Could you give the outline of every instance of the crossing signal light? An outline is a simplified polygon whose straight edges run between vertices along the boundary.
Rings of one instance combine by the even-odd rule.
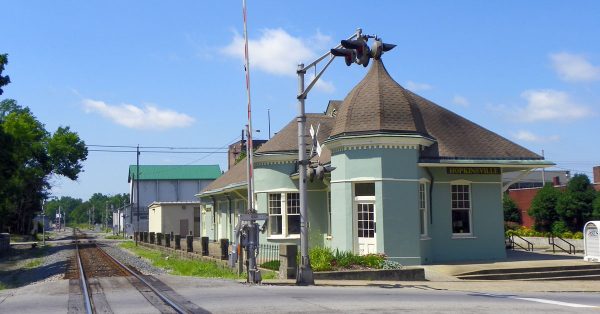
[[[335,56],[339,56],[343,57],[347,66],[349,66],[353,63],[361,64],[365,67],[367,67],[371,58],[378,60],[383,53],[393,49],[396,45],[394,44],[384,43],[377,36],[363,35],[355,39],[341,40],[341,48],[337,48],[331,49],[331,54]],[[374,38],[374,42],[370,48],[367,42],[369,38]]]
[[[330,173],[332,171],[336,169],[336,167],[333,167],[329,165],[322,165],[320,164],[316,166],[311,166],[307,167],[307,178],[312,182],[316,179],[322,181],[324,178],[326,173]]]
[[[370,57],[370,49],[367,44],[365,39],[359,36],[359,39],[353,40],[342,40],[341,45],[345,48],[354,50],[356,54],[356,58],[355,61],[357,64],[361,64],[365,67],[368,65]]]
[[[353,49],[337,48],[335,49],[331,49],[331,53],[335,56],[339,56],[344,57],[345,62],[347,66],[349,66],[354,62],[356,57],[356,53]]]

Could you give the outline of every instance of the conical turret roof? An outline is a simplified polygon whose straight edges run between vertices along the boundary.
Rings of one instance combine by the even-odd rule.
[[[330,136],[335,137],[342,135],[347,135],[376,133],[399,133],[418,134],[430,137],[425,128],[419,107],[416,105],[409,92],[392,79],[380,60],[374,60],[373,64],[365,77],[345,98],[336,117],[336,122]]]

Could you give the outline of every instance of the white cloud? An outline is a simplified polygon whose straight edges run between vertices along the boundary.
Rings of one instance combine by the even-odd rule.
[[[565,92],[553,90],[527,90],[520,95],[527,100],[527,104],[525,108],[518,109],[517,112],[519,120],[528,122],[552,120],[566,121],[584,118],[592,113],[590,109],[584,106],[575,103],[571,100],[569,95]]]
[[[518,140],[530,142],[554,142],[560,140],[560,138],[558,135],[546,136],[540,136],[536,135],[529,131],[523,130],[521,130],[512,136]]]
[[[335,91],[335,87],[331,81],[329,81],[325,80],[321,77],[314,86],[316,89],[326,93],[332,93]],[[310,78],[304,83],[307,85],[315,78],[315,74],[311,74],[308,78]]]
[[[580,81],[591,81],[600,79],[600,66],[594,66],[582,55],[572,54],[564,52],[551,54],[550,57],[554,69],[562,80],[575,82]]]
[[[256,39],[249,39],[249,48],[250,66],[251,70],[256,69],[272,74],[288,76],[295,76],[298,63],[309,62],[312,58],[316,57],[316,53],[309,47],[322,46],[330,41],[329,37],[322,34],[318,31],[313,37],[306,39],[298,37],[294,37],[281,28],[263,30],[260,38]],[[240,34],[236,32],[231,43],[222,49],[225,54],[239,59],[244,61],[244,38]]]
[[[429,90],[433,88],[432,86],[426,83],[419,83],[411,81],[407,81],[406,84],[406,88],[414,92],[420,91]]]
[[[83,99],[83,105],[87,113],[97,113],[115,123],[129,128],[140,129],[164,129],[188,127],[196,120],[190,116],[167,109],[161,109],[154,105],[146,105],[142,108],[131,104],[111,105],[101,101],[89,99]]]
[[[454,104],[466,107],[468,107],[470,104],[467,98],[464,97],[459,95],[455,95],[452,100],[452,104],[453,102]]]

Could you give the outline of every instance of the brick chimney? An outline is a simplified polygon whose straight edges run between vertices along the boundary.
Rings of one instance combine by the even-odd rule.
[[[593,183],[600,184],[600,166],[596,166],[594,167],[593,168]]]

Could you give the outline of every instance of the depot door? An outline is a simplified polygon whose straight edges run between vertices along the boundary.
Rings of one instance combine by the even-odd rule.
[[[375,202],[363,202],[356,202],[356,229],[357,233],[359,254],[362,255],[376,253],[376,237]]]

